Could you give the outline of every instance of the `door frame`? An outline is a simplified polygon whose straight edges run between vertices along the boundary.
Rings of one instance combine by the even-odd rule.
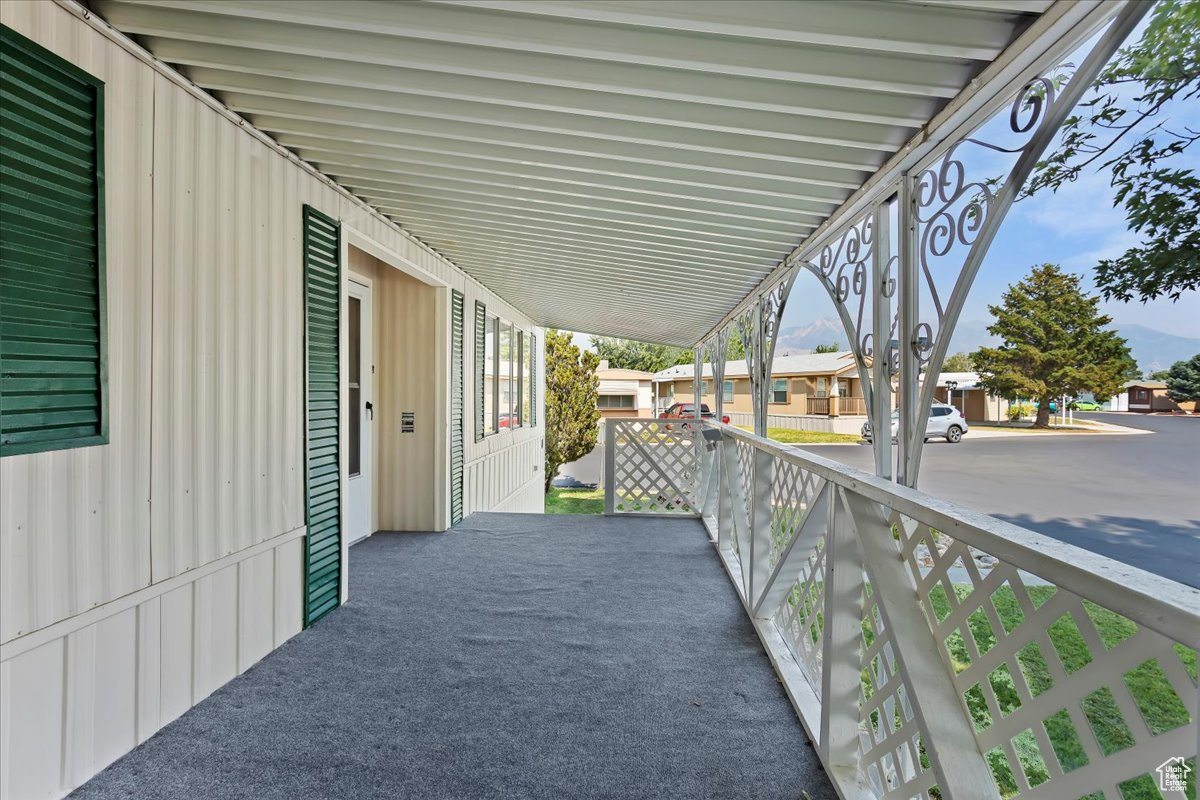
[[[360,300],[362,312],[360,316],[360,359],[363,363],[363,370],[360,376],[360,389],[363,402],[373,402],[375,396],[374,363],[374,301],[372,280],[357,273],[350,273],[347,265],[348,278],[345,283],[346,325],[346,349],[344,353],[347,365],[346,378],[347,415],[346,446],[346,492],[344,496],[346,525],[345,530],[348,547],[374,534],[371,522],[374,512],[374,426],[367,427],[362,407],[357,410],[364,419],[364,424],[360,426],[360,466],[366,473],[368,484],[366,500],[367,532],[364,536],[353,538],[350,524],[353,495],[352,484],[353,478],[349,472],[349,414],[354,413],[349,404],[349,304],[352,297]]]
[[[438,530],[448,530],[450,517],[449,452],[450,446],[449,406],[450,388],[450,308],[452,284],[378,241],[345,219],[341,219],[340,258],[344,267],[341,272],[340,301],[342,319],[347,320],[347,293],[350,280],[349,249],[354,247],[426,284],[436,288],[435,311],[435,328],[432,332],[433,346],[442,356],[435,361],[434,390],[435,417],[431,422],[440,433],[435,438],[434,467],[440,485],[435,498],[435,516]],[[341,602],[348,600],[349,567],[349,548],[348,537],[343,536],[341,558]],[[343,409],[348,399],[348,358],[340,358],[340,401]],[[342,459],[341,488],[343,499],[348,495],[348,459]],[[348,353],[348,324],[342,324],[338,350],[344,355]],[[339,435],[340,447],[348,445],[348,418],[343,414]],[[468,294],[467,280],[455,275],[454,288]],[[372,295],[374,317],[379,318],[380,299]],[[342,524],[345,531],[347,506],[342,504]],[[356,273],[354,280],[363,284],[364,278]],[[374,354],[377,365],[380,354]]]

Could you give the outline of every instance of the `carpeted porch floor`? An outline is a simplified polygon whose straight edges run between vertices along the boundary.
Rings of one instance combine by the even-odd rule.
[[[477,513],[446,534],[381,533],[351,548],[350,601],[273,653],[75,792],[73,797],[93,799],[276,798],[756,798],[831,800],[835,796],[698,521]]]

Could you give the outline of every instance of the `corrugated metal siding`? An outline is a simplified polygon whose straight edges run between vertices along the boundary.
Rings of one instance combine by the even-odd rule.
[[[0,798],[61,797],[150,736],[301,630],[300,586],[301,540],[298,532],[214,564],[195,580],[142,590],[126,602],[93,611],[99,618],[71,620],[40,633],[37,641],[0,661],[0,716],[5,725],[0,741]]]
[[[544,493],[542,481],[544,453],[540,438],[526,437],[485,458],[466,464],[467,514],[477,511],[494,510],[541,513],[543,509]]]
[[[333,207],[330,191],[320,192],[281,159],[163,76],[156,76],[154,104],[154,199],[153,351],[154,355],[152,510],[154,581],[171,577],[304,524],[303,469],[303,291],[301,203],[308,199],[323,208]]]
[[[0,455],[100,444],[107,433],[105,413],[103,235],[103,83],[10,29],[0,27],[0,85],[6,112],[0,120],[0,159],[4,173],[0,193]]]
[[[457,524],[463,517],[464,439],[465,435],[464,396],[464,295],[455,289],[452,293],[451,322],[451,397],[450,420],[451,431],[450,454],[450,472],[451,524]]]
[[[12,639],[303,525],[303,292],[299,206],[307,201],[448,286],[463,292],[468,306],[477,299],[525,329],[534,329],[528,318],[362,204],[352,201],[55,3],[9,0],[0,4],[0,21],[106,81],[106,168],[110,406],[110,445],[0,458],[0,642]],[[507,496],[471,486],[507,464],[505,450],[524,446],[540,454],[521,463],[530,472],[540,460],[541,428],[508,433],[466,444],[465,513],[493,508]],[[468,384],[466,415],[472,418],[474,394]],[[466,375],[473,375],[473,352],[466,348]]]
[[[0,639],[0,643],[82,612],[151,583],[149,503],[151,290],[152,138],[153,73],[124,50],[101,43],[97,34],[81,31],[81,23],[55,5],[31,2],[0,2],[0,21],[106,82],[107,295],[109,324],[110,445],[0,458]]]
[[[341,410],[340,340],[342,284],[340,230],[336,221],[306,205],[303,211],[307,374],[306,384],[307,447],[305,464],[306,478],[305,623],[309,626],[338,605],[341,580],[342,496],[342,464],[340,456]]]

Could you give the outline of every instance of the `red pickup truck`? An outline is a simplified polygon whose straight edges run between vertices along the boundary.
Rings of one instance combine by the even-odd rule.
[[[659,414],[658,419],[695,419],[694,403],[675,403],[667,409]],[[714,420],[715,416],[707,404],[701,404],[700,409],[700,415],[703,420]],[[725,424],[730,424],[730,417],[727,415],[722,415],[721,422]]]

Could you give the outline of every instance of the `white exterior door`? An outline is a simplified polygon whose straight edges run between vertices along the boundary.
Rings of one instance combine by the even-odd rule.
[[[348,286],[347,311],[347,435],[348,483],[346,501],[347,539],[352,544],[372,534],[372,431],[374,412],[373,379],[374,375],[371,288],[350,279]]]

